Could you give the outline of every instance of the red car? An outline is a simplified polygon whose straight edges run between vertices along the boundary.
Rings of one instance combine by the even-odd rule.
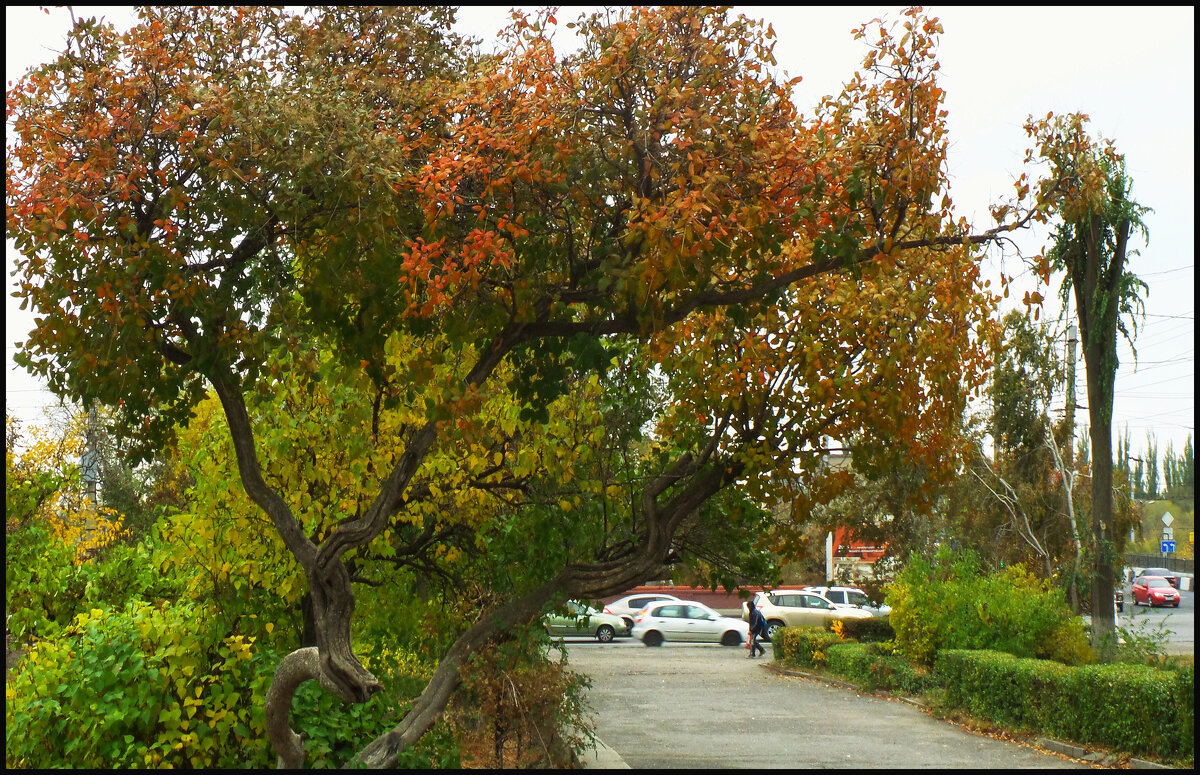
[[[1172,605],[1179,608],[1180,602],[1180,594],[1169,582],[1166,578],[1154,576],[1142,576],[1137,579],[1133,585],[1132,590],[1135,605],[1145,603],[1152,607],[1159,605]]]

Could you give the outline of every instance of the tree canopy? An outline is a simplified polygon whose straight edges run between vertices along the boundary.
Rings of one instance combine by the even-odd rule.
[[[272,9],[147,8],[129,32],[80,20],[58,59],[31,71],[8,90],[6,226],[20,253],[21,296],[39,315],[18,359],[63,395],[120,409],[127,434],[151,450],[188,422],[209,390],[220,404],[241,483],[305,576],[316,642],[283,658],[267,698],[268,724],[282,763],[300,765],[304,751],[286,719],[296,685],[312,678],[345,701],[366,702],[380,685],[353,652],[354,576],[386,535],[397,555],[480,535],[502,510],[539,509],[535,546],[560,547],[458,637],[409,715],[361,752],[360,762],[383,767],[429,728],[459,681],[459,667],[489,639],[565,597],[599,598],[651,578],[683,548],[720,534],[742,506],[713,507],[734,484],[754,503],[793,502],[797,516],[839,484],[816,464],[829,439],[852,441],[864,459],[906,456],[936,477],[952,469],[959,442],[949,433],[987,365],[979,328],[995,301],[980,277],[975,248],[1041,215],[1040,202],[978,235],[954,220],[947,182],[944,95],[937,81],[937,20],[910,9],[898,25],[864,24],[865,68],[803,119],[774,69],[772,29],[722,9],[635,8],[580,17],[578,51],[563,56],[552,47],[553,12],[515,16],[497,56],[482,56],[451,30],[453,10],[412,8]],[[643,395],[657,378],[662,392],[647,412],[605,400],[599,376],[624,370]],[[622,455],[639,443],[636,476],[603,479],[616,465],[588,444]],[[542,489],[499,510],[486,494],[538,480]],[[568,541],[598,523],[593,540]]]

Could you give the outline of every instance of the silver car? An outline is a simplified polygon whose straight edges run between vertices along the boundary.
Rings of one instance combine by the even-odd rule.
[[[810,626],[824,626],[827,622],[838,619],[871,618],[872,614],[868,611],[851,606],[838,607],[816,591],[806,588],[792,590],[786,589],[775,590],[769,593],[758,592],[752,601],[767,621],[767,639],[773,639],[776,632],[783,627]],[[749,615],[747,604],[743,604],[742,619],[748,623]]]
[[[676,601],[680,599],[670,594],[645,592],[629,595],[604,606],[603,612],[619,616],[625,621],[628,630],[632,630],[634,623],[635,616],[651,603],[662,601]]]
[[[693,601],[676,600],[652,603],[636,616],[631,634],[648,646],[659,646],[666,641],[679,642],[702,642],[719,643],[726,646],[736,646],[746,641],[749,629],[746,623],[738,619],[723,616],[709,607]]]
[[[847,586],[810,586],[805,589],[819,593],[837,608],[858,608],[869,612],[873,615],[881,617],[889,614],[891,610],[890,606],[884,605],[876,606],[871,604],[865,592],[859,588]]]
[[[543,623],[548,633],[553,636],[592,636],[604,643],[610,642],[618,635],[626,635],[630,632],[621,617],[600,612],[577,601],[572,600],[565,603],[566,613],[554,612],[543,616]]]

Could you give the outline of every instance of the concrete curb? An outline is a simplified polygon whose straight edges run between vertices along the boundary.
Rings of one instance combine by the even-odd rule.
[[[852,690],[858,693],[874,696],[886,699],[894,699],[921,708],[925,708],[925,704],[918,698],[894,694],[887,692],[878,692],[866,690],[857,685],[821,675],[804,671],[794,668],[784,667],[774,663],[766,663],[763,667],[779,674],[805,678],[841,688]]]
[[[579,768],[594,769],[631,769],[629,765],[625,762],[617,752],[605,744],[597,737],[595,741],[595,750],[585,752],[579,756]]]
[[[1132,757],[1127,758],[1117,754],[1101,751],[1089,752],[1087,748],[1072,744],[1047,738],[1038,738],[1034,741],[1036,745],[1063,755],[1089,762],[1099,766],[1114,767],[1126,762],[1129,769],[1176,769],[1168,765]]]

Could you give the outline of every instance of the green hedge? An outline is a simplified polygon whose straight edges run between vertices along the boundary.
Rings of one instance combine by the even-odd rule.
[[[883,689],[911,694],[918,694],[930,688],[930,678],[928,672],[920,670],[903,657],[881,654],[873,644],[853,643],[830,644],[826,649],[826,666],[833,673],[851,680],[868,690]]]
[[[838,636],[820,627],[787,627],[777,630],[772,642],[774,658],[780,664],[809,668],[820,667],[826,661],[826,648],[842,641]]]
[[[935,680],[945,688],[945,703],[1008,728],[1072,740],[1082,744],[1097,743],[1133,753],[1173,757],[1194,755],[1194,669],[1173,671],[1128,664],[1069,666],[1046,660],[1022,658],[994,651],[946,650],[939,653],[934,670]]]

